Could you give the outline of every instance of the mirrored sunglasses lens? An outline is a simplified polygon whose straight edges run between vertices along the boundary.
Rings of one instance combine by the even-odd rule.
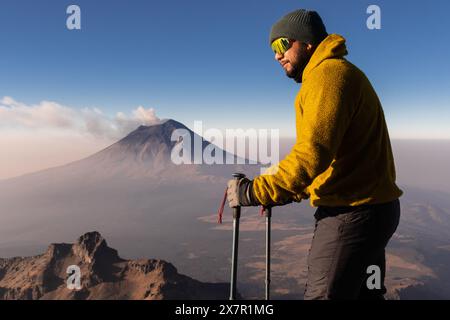
[[[284,54],[289,48],[289,40],[285,38],[281,38],[276,40],[272,43],[272,49],[275,53],[280,54]]]

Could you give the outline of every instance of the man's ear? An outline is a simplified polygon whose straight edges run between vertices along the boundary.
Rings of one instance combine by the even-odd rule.
[[[312,45],[314,44],[307,43],[306,45],[306,49],[309,54],[312,55],[317,47],[317,45]]]

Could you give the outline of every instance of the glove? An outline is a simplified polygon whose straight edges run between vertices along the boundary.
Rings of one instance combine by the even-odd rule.
[[[256,198],[253,192],[253,181],[246,178],[242,178],[237,180],[235,179],[228,181],[227,197],[228,203],[231,208],[239,206],[256,206],[260,205],[259,201]]]

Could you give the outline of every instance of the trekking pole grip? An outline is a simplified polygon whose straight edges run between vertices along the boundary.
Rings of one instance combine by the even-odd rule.
[[[238,207],[233,208],[233,218],[235,218],[239,219],[240,217],[240,206],[236,206]],[[232,175],[236,181],[237,180],[247,177],[244,175],[246,174],[238,173],[233,173]]]

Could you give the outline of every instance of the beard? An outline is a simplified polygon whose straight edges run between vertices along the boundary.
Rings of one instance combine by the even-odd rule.
[[[292,68],[290,71],[286,71],[286,76],[294,80],[298,83],[302,83],[302,79],[304,68],[304,67],[302,68],[298,66],[292,66]]]
[[[301,52],[303,53],[298,57],[298,61],[294,63],[295,62],[291,62],[292,69],[289,71],[286,70],[286,76],[290,78],[295,80],[298,83],[302,83],[302,78],[304,70],[306,67],[311,57],[312,56],[305,52]]]

